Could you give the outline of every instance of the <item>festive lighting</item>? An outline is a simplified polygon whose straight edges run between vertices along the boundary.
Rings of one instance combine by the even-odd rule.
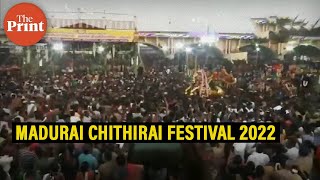
[[[99,46],[98,48],[98,52],[101,53],[106,49],[102,46]]]
[[[188,54],[189,53],[192,51],[192,48],[188,47],[187,46],[185,50]]]
[[[63,44],[61,43],[57,43],[53,44],[53,49],[57,51],[62,51],[63,49]]]
[[[178,49],[182,49],[184,46],[184,44],[180,42],[176,43],[175,47]]]

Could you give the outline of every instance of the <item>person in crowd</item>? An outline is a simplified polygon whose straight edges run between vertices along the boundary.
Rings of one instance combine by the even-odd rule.
[[[128,161],[127,168],[128,174],[127,179],[134,180],[143,180],[143,177],[144,169],[143,165],[130,163]]]
[[[75,180],[94,180],[95,178],[95,173],[94,171],[90,169],[90,166],[88,162],[85,161],[81,163],[79,171],[77,173]]]
[[[299,145],[296,138],[294,137],[290,137],[292,138],[288,139],[286,146],[287,146],[286,149],[287,147],[287,152],[285,154],[289,159],[287,160],[292,161],[293,161],[297,159],[299,156]]]
[[[256,167],[254,176],[254,180],[266,180],[267,178],[265,172],[265,170],[263,166],[260,165]]]
[[[116,180],[123,180],[127,179],[128,175],[128,171],[127,166],[126,158],[124,154],[119,154],[116,159],[116,164],[114,168],[113,177]]]
[[[97,160],[92,154],[92,146],[89,144],[85,144],[83,147],[83,153],[80,154],[78,158],[78,161],[80,165],[84,162],[87,162],[89,164],[89,168],[92,170],[93,170],[97,169],[98,165],[98,161]]]
[[[263,146],[262,144],[258,144],[256,147],[256,152],[254,152],[250,155],[248,157],[247,162],[254,162],[254,163],[256,167],[260,165],[262,166],[267,165],[270,161],[270,159],[268,155],[263,152]]]
[[[65,178],[61,172],[60,171],[61,169],[59,163],[56,161],[54,161],[50,163],[50,172],[44,175],[43,174],[43,179],[41,180],[65,180]]]
[[[254,179],[255,175],[254,177],[255,173],[255,163],[251,161],[250,161],[248,162],[247,162],[243,169],[243,173],[242,171],[241,174],[242,179],[247,180],[249,180]]]
[[[99,166],[98,170],[99,172],[99,176],[101,180],[106,179],[113,179],[113,174],[115,167],[115,163],[112,159],[112,150],[111,152],[108,148],[104,153],[104,163]]]
[[[243,173],[244,167],[243,161],[240,155],[236,155],[232,158],[231,162],[227,165],[225,177],[222,179],[226,178],[227,179],[232,179],[236,180],[241,179],[241,174]]]
[[[64,175],[65,179],[74,179],[76,174],[78,165],[77,160],[77,159],[75,156],[74,144],[70,143],[68,143],[61,154],[59,158],[60,158],[62,172]]]
[[[10,157],[6,155],[4,156],[0,156],[0,177],[1,177],[5,180],[11,180],[11,177],[9,173],[11,166],[11,162],[13,161],[13,157]]]
[[[42,176],[50,172],[50,166],[49,159],[46,155],[44,151],[41,147],[37,146],[39,147],[36,147],[36,151],[35,152],[38,158],[36,163],[36,167],[39,171],[40,175]]]
[[[314,155],[314,148],[313,144],[309,141],[304,141],[302,145],[300,146],[299,151],[299,155],[297,159],[293,162],[291,162],[293,166],[294,165],[297,166],[302,173],[309,176],[313,167]]]

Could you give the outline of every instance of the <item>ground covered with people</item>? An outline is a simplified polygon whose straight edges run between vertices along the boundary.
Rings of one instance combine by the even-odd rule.
[[[80,72],[56,75],[52,77],[50,73],[43,72],[36,75],[24,77],[11,75],[0,76],[1,86],[0,116],[1,126],[0,149],[0,179],[9,180],[9,179],[26,180],[45,179],[88,180],[99,179],[103,180],[174,179],[192,180],[203,179],[240,179],[244,180],[303,179],[318,179],[320,172],[320,120],[319,93],[313,88],[318,82],[315,75],[298,75],[294,77],[287,75],[270,79],[266,78],[266,73],[262,70],[256,70],[248,72],[233,72],[238,81],[231,86],[220,85],[225,92],[223,96],[203,97],[196,94],[192,96],[185,94],[185,90],[190,84],[191,78],[171,68],[164,68],[160,70],[149,70],[136,76],[133,72],[111,72],[106,74]],[[222,143],[200,144],[182,144],[183,160],[178,167],[156,167],[144,164],[134,164],[127,160],[129,144],[91,143],[18,144],[12,143],[11,130],[12,122],[28,122],[85,123],[96,122],[107,123],[156,122],[160,123],[171,122],[181,123],[186,122],[277,122],[281,123],[281,143]]]

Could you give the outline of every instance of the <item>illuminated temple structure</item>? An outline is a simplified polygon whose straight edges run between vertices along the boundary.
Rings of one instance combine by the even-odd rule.
[[[204,36],[212,36],[216,39],[212,44],[221,50],[225,57],[231,60],[243,59],[247,60],[247,54],[239,50],[241,47],[255,43],[259,40],[264,40],[258,45],[267,47],[271,49],[282,59],[284,54],[285,54],[294,47],[298,45],[311,45],[320,48],[320,37],[311,35],[291,35],[287,42],[273,42],[270,37],[270,32],[278,33],[281,28],[283,28],[277,21],[282,18],[274,16],[266,18],[252,18],[251,20],[255,30],[255,33],[221,33],[211,34],[195,32],[180,32],[158,31],[139,31],[136,26],[136,21],[134,18],[120,21],[104,19],[49,19],[49,24],[47,33],[42,43],[38,44],[45,47],[47,43],[62,41],[91,42],[115,42],[137,42],[154,45],[160,48],[167,54],[174,54],[177,50],[177,44],[179,43],[185,45],[199,43]],[[11,43],[3,43],[7,41],[3,29],[0,33],[0,40],[2,43],[2,47],[6,46]],[[304,21],[298,21],[291,23],[291,28],[299,28],[305,25]]]

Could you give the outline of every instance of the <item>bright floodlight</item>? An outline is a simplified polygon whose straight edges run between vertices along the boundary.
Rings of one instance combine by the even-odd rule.
[[[258,52],[261,50],[260,47],[257,47],[256,50]]]
[[[203,36],[202,38],[201,36],[200,42],[203,43],[207,44],[211,44],[215,42],[216,42],[216,38],[213,36]]]
[[[287,51],[293,51],[294,47],[292,45],[288,45],[286,48]]]
[[[188,47],[187,46],[185,50],[188,54],[189,53],[192,51],[192,48]]]
[[[53,49],[57,51],[62,51],[63,49],[63,44],[61,43],[57,43],[53,44]]]
[[[259,44],[257,43],[254,45],[257,47],[259,47]]]
[[[104,51],[106,49],[102,46],[99,46],[98,49],[99,54],[100,53]]]
[[[184,46],[184,44],[180,42],[176,43],[175,47],[178,49],[182,49]]]

